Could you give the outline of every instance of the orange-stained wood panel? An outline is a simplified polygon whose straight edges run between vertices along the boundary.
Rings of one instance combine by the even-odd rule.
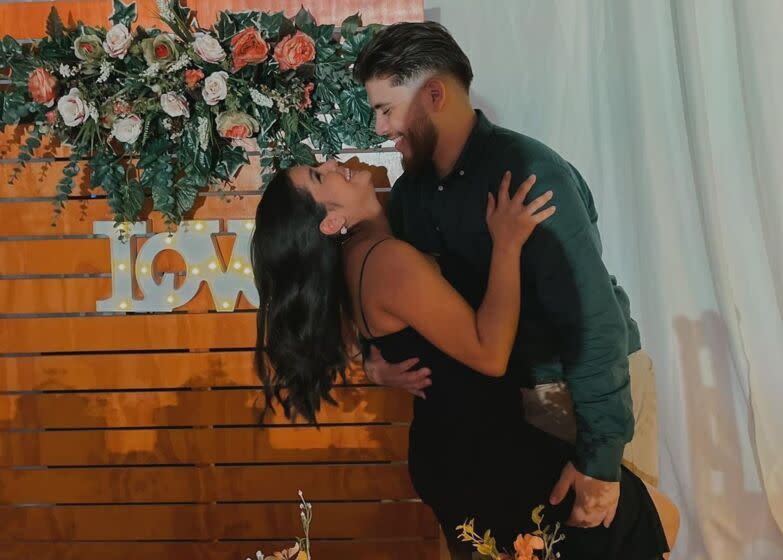
[[[46,162],[31,162],[19,171],[12,185],[11,180],[14,175],[16,163],[0,163],[0,199],[15,198],[54,197],[56,193],[56,185],[62,177],[62,172],[68,162],[61,161],[50,161]],[[91,194],[89,187],[89,171],[84,165],[75,179],[72,196],[87,196]],[[95,194],[106,194],[101,191],[95,191]]]
[[[70,274],[82,274],[109,273],[111,268],[110,240],[106,237],[89,239],[31,239],[7,241],[0,240],[0,275]],[[45,232],[37,232],[43,236]]]
[[[255,312],[236,312],[230,313],[139,315],[91,317],[0,319],[0,353],[70,352],[75,351],[140,350],[211,349],[251,348],[255,346],[256,333]]]
[[[0,395],[0,429],[106,428],[229,425],[254,425],[262,421],[267,425],[291,425],[291,420],[286,418],[280,405],[262,417],[264,398],[259,390],[235,389],[231,390],[97,393],[59,393],[8,395]],[[331,392],[337,404],[324,403],[317,419],[321,424],[400,423],[408,422],[412,415],[412,397],[404,391],[379,387],[337,387]],[[299,418],[296,423],[306,424],[305,419]]]
[[[193,502],[238,501],[289,501],[296,498],[299,489],[305,489],[307,499],[316,501],[339,500],[413,499],[417,497],[409,478],[407,464],[389,464],[312,465],[204,467],[151,467],[147,468],[127,467],[11,470],[0,468],[0,504],[27,503],[43,504]]]
[[[365,426],[285,427],[261,428],[257,427],[200,429],[151,429],[24,432],[0,432],[0,466],[166,465],[183,464],[238,463],[374,462],[407,460],[408,427],[404,425],[371,425]]]
[[[358,12],[362,13],[364,23],[391,23],[399,21],[420,21],[423,17],[423,2],[419,0],[319,0],[315,1],[291,0],[187,0],[186,4],[197,12],[199,24],[204,27],[212,25],[218,12],[224,10],[240,11],[244,10],[271,11],[285,10],[288,16],[294,15],[303,3],[311,12],[319,23],[339,23],[348,16]],[[0,4],[0,35],[9,34],[18,38],[37,38],[45,35],[46,18],[52,6],[56,6],[65,24],[80,20],[90,25],[109,26],[108,18],[111,12],[111,2],[107,0],[61,0],[54,2],[12,3]],[[146,27],[165,26],[155,18],[156,3],[152,0],[137,1],[140,17],[138,23]]]
[[[58,217],[54,215],[54,207],[51,202],[44,200],[20,202],[0,202],[0,236],[71,235],[93,234],[93,221],[113,220],[113,213],[106,199],[68,200]],[[194,208],[189,211],[184,219],[254,219],[260,196],[227,194],[223,196],[198,196]],[[167,227],[163,216],[157,212],[150,212],[153,200],[146,198],[141,220],[148,218],[151,222],[150,230],[157,232],[166,231]]]
[[[260,386],[255,371],[253,351],[235,351],[231,352],[182,352],[160,353],[61,355],[18,357],[0,357],[0,391],[31,391],[141,389],[191,388],[245,386]],[[366,384],[368,381],[359,364],[352,364],[347,373],[348,384]]]
[[[272,504],[160,505],[58,507],[37,507],[17,508],[0,506],[0,541],[31,540],[154,540],[272,538],[301,533],[298,503],[278,503]],[[317,503],[318,520],[311,525],[312,538],[384,538],[417,537],[434,538],[437,534],[437,525],[430,509],[422,503],[410,502],[384,503]]]
[[[232,0],[228,3],[224,0],[189,0],[187,4],[198,11],[199,22],[209,24],[215,20],[219,12],[228,9],[235,11],[249,10],[266,11],[284,11],[289,16],[295,15],[302,5],[312,13],[318,22],[323,24],[334,23],[339,24],[347,17],[356,13],[361,13],[364,24],[381,23],[387,24],[403,21],[422,21],[424,14],[422,0],[273,0]]]
[[[20,146],[25,143],[32,125],[20,125],[16,126],[7,126],[4,128],[0,127],[0,159],[7,160],[13,160],[19,157],[20,150]],[[33,156],[37,158],[51,158],[56,157],[60,158],[69,156],[70,150],[65,146],[61,144],[53,136],[47,136],[42,141],[42,145],[33,152]],[[0,27],[6,22],[2,18],[3,11],[12,7],[7,4],[0,4]],[[0,187],[5,187],[6,183],[0,183]],[[14,163],[8,163],[13,169]]]
[[[96,301],[110,298],[112,290],[112,278],[23,279],[0,279],[0,313],[10,314],[33,313],[43,314],[62,313],[96,312]],[[176,308],[176,311],[205,312],[215,310],[216,306],[210,290],[204,282],[197,293],[189,302]],[[251,310],[255,309],[244,296],[239,299],[237,310]],[[135,297],[139,299],[141,295],[137,292]]]
[[[0,33],[4,35],[8,34],[17,38],[40,38],[46,34],[46,21],[52,7],[56,7],[65,25],[72,25],[80,21],[90,25],[110,26],[109,18],[112,8],[112,2],[105,0],[64,0],[53,2],[10,2],[0,5]],[[147,27],[158,25],[158,21],[155,15],[156,2],[149,0],[143,0],[136,3],[139,13],[138,24]]]
[[[272,541],[248,541],[211,543],[207,542],[151,543],[129,542],[119,543],[68,543],[64,542],[46,543],[5,543],[0,549],[0,560],[34,559],[39,560],[135,560],[144,559],[193,560],[240,560],[249,557],[254,558],[257,550],[267,553],[290,546],[290,542]],[[431,560],[438,557],[439,545],[437,539],[337,541],[320,541],[315,539],[312,544],[313,554],[320,560],[370,559],[375,560]]]

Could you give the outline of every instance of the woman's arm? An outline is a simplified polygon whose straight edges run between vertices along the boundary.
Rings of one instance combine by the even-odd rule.
[[[442,351],[479,372],[496,377],[504,375],[516,333],[520,307],[520,258],[521,248],[536,226],[556,212],[553,206],[538,212],[552,198],[549,191],[526,206],[522,203],[536,180],[533,176],[521,185],[513,198],[509,197],[510,174],[506,174],[500,187],[497,202],[491,194],[487,210],[487,221],[493,241],[492,259],[485,296],[478,310],[474,310],[419,252],[405,242],[394,240],[379,246],[369,263],[373,281],[367,284],[371,291],[366,301],[375,300],[377,310],[410,325]]]

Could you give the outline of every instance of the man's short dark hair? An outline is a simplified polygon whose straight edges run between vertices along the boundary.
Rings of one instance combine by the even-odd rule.
[[[353,71],[354,78],[363,84],[374,78],[391,78],[393,85],[398,86],[427,72],[447,73],[456,78],[468,91],[474,75],[468,58],[445,27],[436,22],[421,22],[419,23],[400,23],[391,25],[378,32],[357,58]]]

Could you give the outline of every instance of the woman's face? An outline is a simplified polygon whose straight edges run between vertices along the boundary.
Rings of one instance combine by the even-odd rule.
[[[290,178],[296,187],[307,190],[317,202],[325,207],[328,213],[339,215],[349,226],[364,218],[366,213],[378,204],[374,188],[369,171],[357,171],[341,166],[335,160],[331,160],[317,167],[305,166],[296,166],[289,170]]]

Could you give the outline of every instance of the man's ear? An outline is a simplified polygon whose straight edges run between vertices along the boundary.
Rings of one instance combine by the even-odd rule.
[[[319,228],[322,233],[327,236],[332,236],[337,234],[346,224],[345,218],[332,211],[329,211],[326,216],[321,222]]]
[[[441,79],[437,77],[433,77],[427,81],[422,89],[422,91],[425,96],[425,102],[435,111],[440,111],[444,108],[446,100],[446,83]]]

